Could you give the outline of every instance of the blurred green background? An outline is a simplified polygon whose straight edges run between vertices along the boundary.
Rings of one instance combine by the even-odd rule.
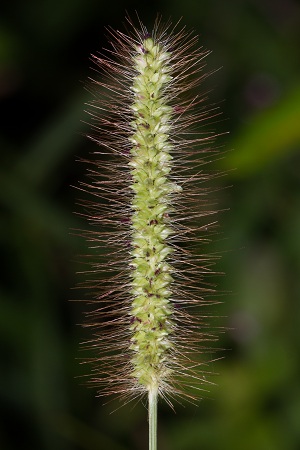
[[[226,350],[215,355],[219,359],[211,367],[215,384],[197,406],[176,404],[176,414],[161,402],[159,424],[159,450],[296,450],[300,447],[300,143],[300,4],[294,0],[235,0],[137,2],[90,0],[3,0],[0,15],[0,64],[1,132],[0,200],[1,208],[0,400],[1,404],[0,448],[4,450],[20,449],[41,450],[143,450],[147,448],[147,425],[145,404],[127,405],[111,414],[120,405],[119,400],[106,404],[84,385],[81,375],[87,373],[87,367],[80,364],[83,357],[79,343],[87,338],[85,330],[76,325],[83,321],[84,304],[68,300],[82,298],[84,293],[72,289],[79,280],[76,272],[82,269],[77,255],[87,252],[84,241],[71,234],[70,229],[85,226],[75,214],[78,193],[70,187],[83,179],[85,168],[75,159],[88,156],[96,147],[82,135],[88,130],[83,105],[89,98],[83,83],[92,73],[89,55],[106,46],[104,26],[109,25],[121,29],[126,10],[133,14],[135,9],[150,28],[157,12],[176,21],[183,15],[183,23],[200,34],[200,43],[213,51],[207,60],[209,71],[221,68],[205,82],[212,102],[219,102],[224,116],[214,127],[218,132],[231,131],[218,142],[227,153],[214,167],[228,170],[228,175],[218,180],[218,186],[223,188],[218,194],[221,228],[210,250],[223,253],[217,269],[227,274],[218,280],[220,291],[229,291],[214,312],[221,317],[219,324],[229,329],[221,337],[221,347]]]

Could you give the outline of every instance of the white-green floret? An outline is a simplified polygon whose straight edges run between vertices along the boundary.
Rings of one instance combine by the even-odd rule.
[[[167,104],[168,86],[172,80],[169,63],[170,55],[161,45],[157,45],[152,38],[146,38],[137,49],[137,54],[134,58],[134,66],[136,73],[133,82],[134,101],[131,107],[134,117],[132,122],[131,151],[132,158],[129,163],[131,167],[133,197],[131,205],[132,211],[131,223],[132,229],[131,265],[132,269],[131,292],[133,299],[131,311],[131,352],[132,376],[138,385],[146,390],[159,390],[160,384],[170,376],[170,366],[168,362],[173,345],[172,338],[172,317],[173,309],[171,301],[172,267],[169,262],[169,257],[173,251],[167,239],[174,233],[169,221],[172,194],[180,190],[179,186],[169,180],[168,176],[172,168],[171,144],[169,138],[172,116],[172,108]]]

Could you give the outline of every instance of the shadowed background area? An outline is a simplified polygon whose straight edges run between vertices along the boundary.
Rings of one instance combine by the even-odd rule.
[[[76,202],[79,193],[70,187],[84,178],[85,166],[75,161],[80,157],[88,157],[96,146],[82,135],[89,130],[83,104],[91,98],[84,88],[86,77],[93,76],[89,55],[106,46],[105,26],[122,29],[126,9],[133,17],[135,8],[149,29],[158,11],[175,22],[183,15],[182,23],[200,35],[200,44],[213,51],[207,60],[207,70],[218,70],[204,82],[212,103],[219,102],[224,115],[213,127],[220,133],[230,130],[229,136],[219,138],[219,144],[227,154],[210,168],[226,170],[227,175],[217,180],[218,194],[220,230],[209,250],[223,253],[216,269],[227,274],[216,279],[220,291],[229,291],[222,298],[223,304],[212,309],[219,316],[218,325],[229,328],[221,336],[220,350],[211,368],[213,384],[198,405],[175,405],[176,414],[161,401],[159,412],[159,449],[164,450],[297,450],[300,446],[300,275],[300,54],[300,4],[294,0],[235,0],[135,2],[88,0],[18,0],[2,2],[0,18],[0,88],[1,110],[0,137],[1,154],[0,175],[1,252],[0,291],[0,406],[1,410],[0,447],[4,450],[22,449],[39,450],[144,450],[147,446],[147,415],[144,403],[122,407],[118,399],[108,403],[95,397],[95,391],[86,387],[81,376],[88,373],[88,367],[79,363],[87,355],[80,350],[80,343],[88,337],[87,332],[76,325],[83,321],[84,304],[68,300],[84,298],[85,293],[73,288],[80,280],[83,267],[78,256],[88,252],[85,242],[69,230],[86,226],[72,211],[81,211]]]

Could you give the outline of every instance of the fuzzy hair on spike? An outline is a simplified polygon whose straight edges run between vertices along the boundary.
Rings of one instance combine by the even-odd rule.
[[[128,16],[126,33],[108,28],[110,49],[92,58],[101,76],[100,80],[90,80],[95,98],[89,109],[93,129],[89,136],[98,146],[91,161],[84,161],[88,166],[88,181],[78,187],[92,199],[82,201],[83,215],[92,226],[84,235],[94,249],[94,256],[89,257],[90,269],[86,274],[86,287],[91,290],[91,311],[87,313],[85,326],[91,329],[91,339],[84,344],[94,352],[94,357],[86,361],[92,365],[91,383],[97,386],[99,395],[117,394],[127,401],[145,395],[149,395],[149,423],[155,413],[156,397],[163,397],[171,406],[174,398],[185,397],[193,401],[204,388],[212,351],[211,342],[217,340],[217,334],[210,324],[211,317],[207,307],[219,302],[212,298],[216,290],[209,282],[217,256],[205,253],[206,246],[217,227],[215,206],[211,204],[209,182],[216,174],[204,169],[219,154],[213,146],[217,135],[203,127],[220,114],[218,107],[207,107],[205,94],[199,94],[199,87],[209,74],[205,71],[205,59],[209,52],[197,46],[198,38],[179,24],[163,23],[158,17],[151,32],[138,20],[137,27]]]

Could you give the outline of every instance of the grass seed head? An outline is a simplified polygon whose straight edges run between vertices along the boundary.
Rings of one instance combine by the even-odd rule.
[[[86,326],[92,329],[93,337],[86,344],[94,352],[91,382],[98,386],[100,395],[116,394],[133,397],[155,390],[169,402],[176,395],[194,398],[202,388],[210,352],[210,342],[217,339],[211,330],[206,307],[215,301],[209,299],[215,288],[207,283],[207,277],[212,274],[215,257],[206,253],[206,245],[216,225],[214,208],[210,207],[208,182],[214,176],[205,171],[206,164],[218,154],[212,147],[216,135],[205,130],[203,124],[219,114],[219,109],[207,106],[204,94],[198,93],[207,74],[204,69],[204,59],[209,53],[197,45],[197,37],[178,25],[164,24],[158,18],[151,34],[140,21],[137,27],[128,19],[130,30],[126,33],[109,30],[110,50],[104,55],[95,55],[93,59],[101,74],[101,80],[91,80],[95,99],[90,106],[92,132],[89,137],[98,143],[93,160],[88,163],[88,183],[81,183],[81,189],[87,192],[92,200],[83,202],[87,219],[94,226],[84,234],[97,250],[97,256],[91,259],[91,270],[87,272],[86,286],[93,291],[92,307],[87,316]]]

